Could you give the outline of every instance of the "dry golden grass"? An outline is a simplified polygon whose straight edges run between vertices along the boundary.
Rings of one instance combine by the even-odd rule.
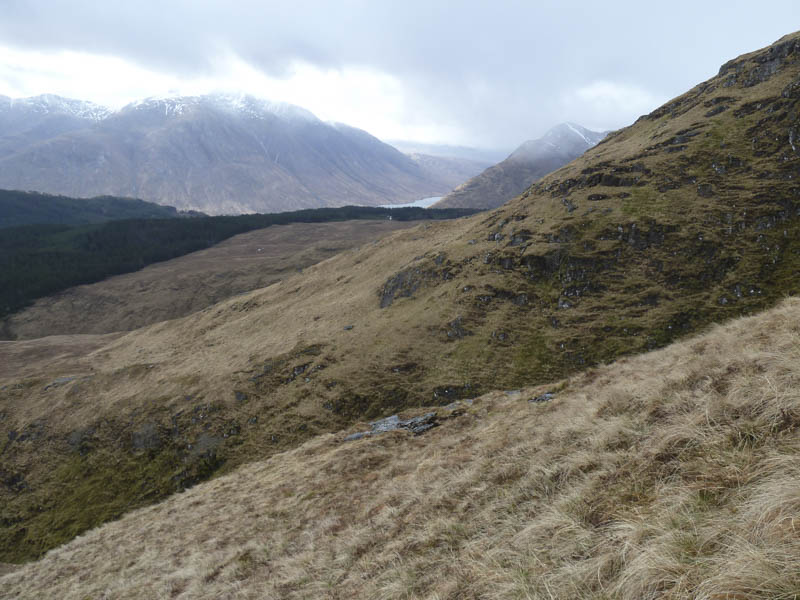
[[[567,381],[551,403],[531,404],[524,400],[545,388],[524,390],[521,396],[495,392],[480,397],[463,415],[453,414],[439,428],[419,437],[396,433],[345,443],[342,434],[324,434],[293,450],[250,465],[96,529],[0,578],[0,596],[7,598],[505,598],[538,599],[609,598],[797,599],[800,589],[800,300],[791,298],[765,314],[736,321],[668,348],[587,371]]]

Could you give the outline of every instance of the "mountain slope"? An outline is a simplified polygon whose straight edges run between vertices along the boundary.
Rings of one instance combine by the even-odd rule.
[[[81,112],[67,102],[49,106],[48,120],[69,120],[69,126],[44,128],[39,122],[11,110],[22,101],[13,101],[5,112],[0,102],[0,186],[82,197],[102,195],[132,196],[185,209],[198,209],[210,214],[277,211],[351,204],[375,205],[411,201],[447,191],[448,184],[435,178],[407,156],[360,130],[340,124],[326,124],[299,107],[269,103],[249,97],[215,95],[145,100],[127,106],[121,110],[93,119],[77,118],[73,113],[92,113],[88,108]],[[12,135],[11,127],[28,127],[24,134]],[[34,98],[25,101],[38,106]]]
[[[800,544],[794,524],[800,505],[800,391],[800,301],[793,299],[764,314],[736,321],[669,348],[592,370],[565,382],[549,403],[527,402],[543,389],[498,392],[438,412],[441,425],[418,437],[399,431],[347,442],[342,434],[325,435],[264,462],[257,462],[97,529],[0,579],[0,589],[13,598],[162,597],[197,598],[406,598],[679,599],[791,599],[800,587]]]
[[[421,153],[408,153],[409,157],[434,179],[446,183],[452,188],[481,172],[489,166],[488,162],[462,158],[438,156]]]
[[[109,110],[92,103],[64,98],[50,94],[21,99],[13,99],[0,95],[0,158],[12,155],[20,149],[72,131],[90,128],[111,114]]]
[[[659,347],[713,323],[761,310],[798,291],[800,276],[800,160],[795,149],[800,105],[800,35],[794,33],[770,47],[731,61],[716,76],[610,137],[494,212],[398,232],[364,249],[344,253],[270,287],[222,303],[188,317],[137,330],[90,354],[63,352],[57,362],[30,359],[0,381],[1,425],[9,441],[3,449],[4,486],[0,490],[2,561],[29,559],[94,525],[161,498],[212,475],[295,446],[316,435],[411,407],[442,405],[488,391],[541,384],[618,357]]]
[[[578,157],[605,137],[606,132],[594,132],[572,123],[563,123],[549,130],[542,138],[526,141],[502,162],[490,167],[483,172],[459,186],[435,205],[438,207],[496,208],[524,191],[534,182]]]

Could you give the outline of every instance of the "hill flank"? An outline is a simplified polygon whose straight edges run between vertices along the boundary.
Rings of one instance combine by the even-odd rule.
[[[496,211],[457,221],[428,224],[392,235],[364,249],[344,253],[270,287],[211,307],[191,316],[137,330],[88,355],[64,356],[57,371],[45,363],[31,362],[0,384],[4,431],[9,440],[3,451],[1,561],[29,559],[91,527],[219,473],[276,453],[355,422],[419,406],[444,405],[494,389],[511,389],[556,380],[589,366],[661,346],[713,323],[760,310],[797,291],[800,263],[799,162],[795,147],[800,97],[800,35],[791,34],[769,48],[732,60],[713,78],[617,133]]]
[[[87,597],[278,598],[605,599],[791,599],[800,588],[800,543],[794,523],[800,507],[800,436],[800,301],[793,299],[764,314],[737,321],[668,348],[589,371],[562,383],[551,402],[527,402],[546,388],[490,393],[468,404],[439,410],[440,426],[418,437],[398,431],[347,443],[341,433],[320,436],[294,450],[271,457],[94,530],[0,580],[3,597],[83,599]]]

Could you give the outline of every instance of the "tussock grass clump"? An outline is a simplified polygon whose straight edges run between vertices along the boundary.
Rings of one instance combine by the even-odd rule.
[[[397,432],[345,443],[342,434],[324,434],[295,449],[255,463],[95,529],[0,579],[2,597],[121,598],[513,598],[536,599],[611,598],[796,599],[800,588],[800,299],[789,299],[768,313],[738,320],[665,349],[589,370],[566,381],[550,404],[523,401],[542,389],[526,389],[520,397],[494,391],[481,397],[463,414],[420,437]]]

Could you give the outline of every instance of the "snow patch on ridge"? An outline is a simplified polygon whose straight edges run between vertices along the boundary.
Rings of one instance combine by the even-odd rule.
[[[231,112],[249,118],[263,120],[273,116],[289,121],[299,121],[314,122],[318,121],[317,117],[307,110],[298,106],[282,102],[273,102],[244,94],[226,93],[214,93],[200,96],[170,96],[152,97],[131,103],[120,110],[156,107],[160,109],[163,104],[165,116],[178,116],[184,114],[188,109],[205,105]]]
[[[571,123],[567,122],[566,124],[568,128],[582,138],[585,142],[591,146],[595,144],[591,141],[580,131]]]
[[[23,98],[11,98],[0,95],[0,110],[24,109],[40,114],[65,114],[96,122],[102,121],[115,114],[135,110],[152,110],[163,113],[164,117],[174,117],[182,115],[195,108],[205,105],[235,113],[243,117],[262,120],[276,117],[286,121],[299,121],[312,123],[320,121],[313,113],[301,107],[287,103],[270,101],[243,94],[216,93],[198,96],[188,96],[170,95],[152,96],[132,102],[117,110],[113,110],[91,102],[65,98],[52,94],[47,94]]]
[[[45,94],[37,96],[22,98],[4,98],[4,103],[9,110],[16,108],[23,108],[39,114],[65,114],[93,121],[100,121],[111,115],[113,111],[105,107],[87,101],[83,101],[66,98],[52,94]]]

